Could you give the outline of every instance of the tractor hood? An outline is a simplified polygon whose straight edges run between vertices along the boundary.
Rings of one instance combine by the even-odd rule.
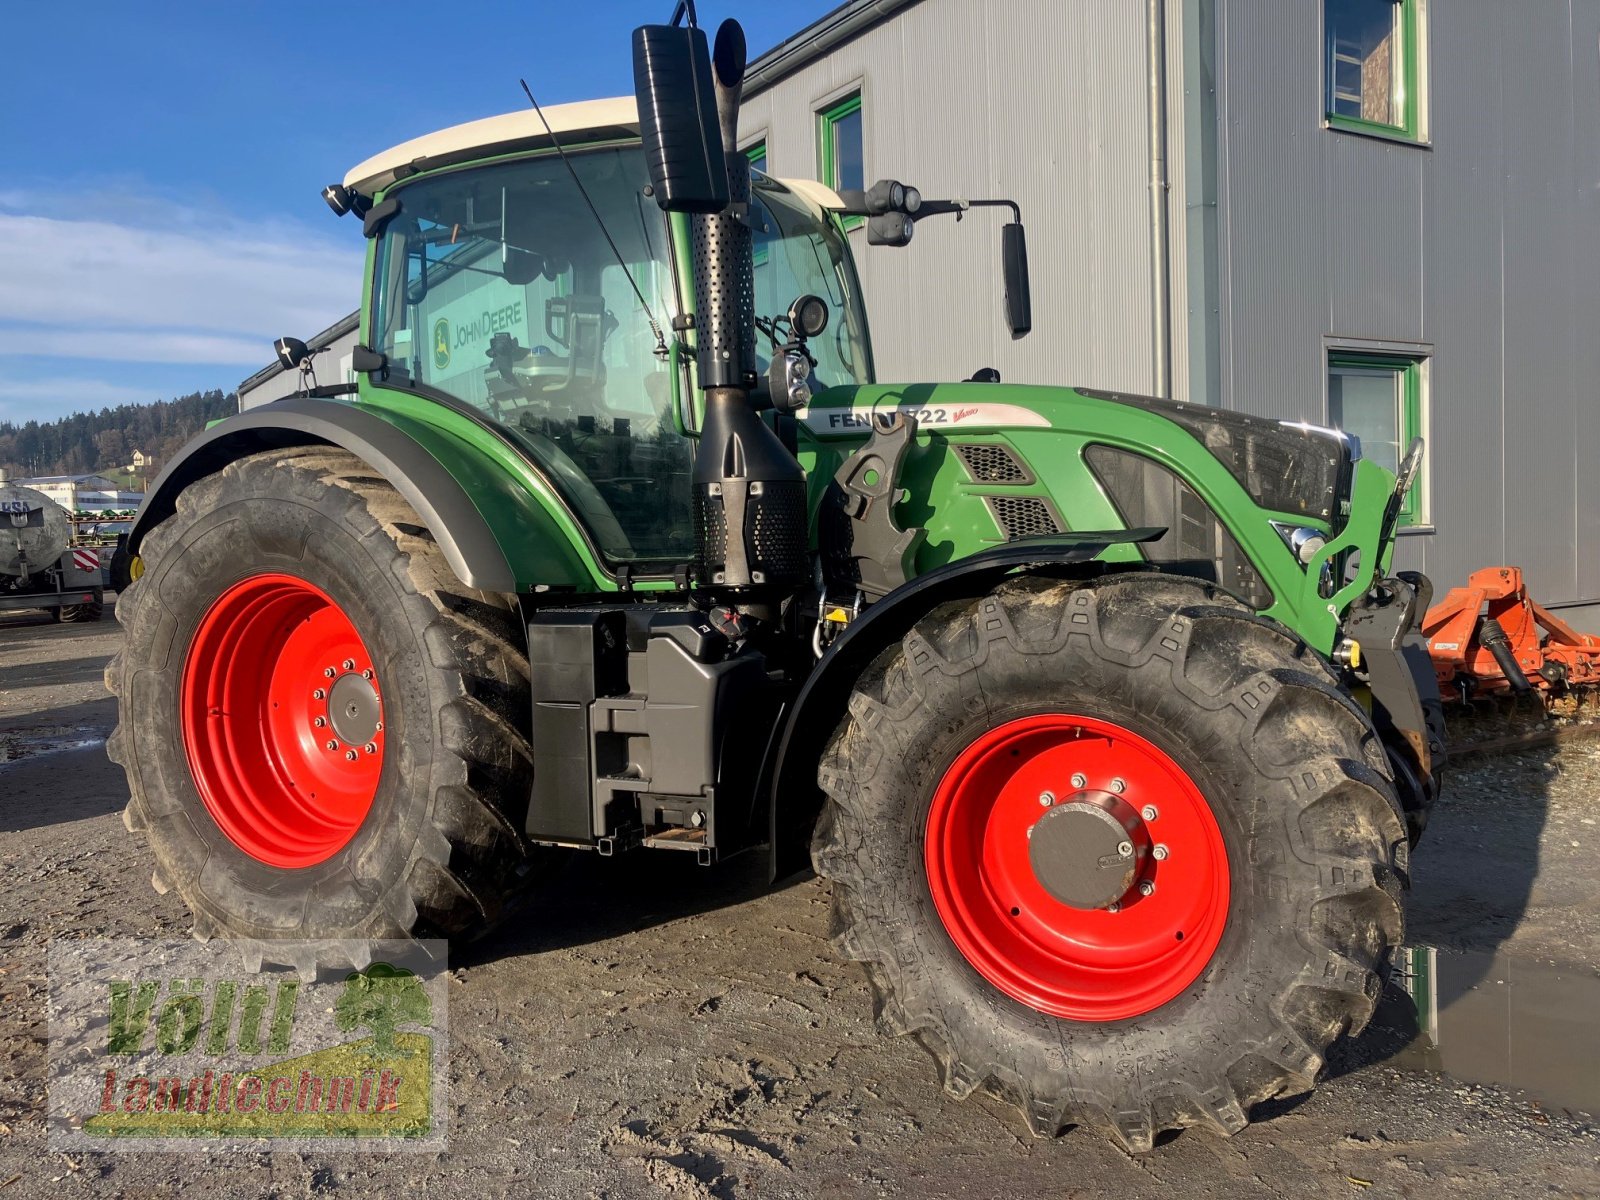
[[[1051,411],[1056,401],[1072,397],[1111,402],[1152,412],[1180,426],[1203,445],[1257,504],[1266,509],[1313,518],[1335,528],[1342,522],[1341,503],[1349,499],[1353,463],[1359,456],[1358,442],[1342,432],[1302,423],[1291,423],[1196,404],[1080,388],[969,383],[909,385],[880,384],[867,388],[835,388],[822,392],[798,417],[819,438],[865,436],[894,409],[916,417],[919,429],[946,434],[1000,430],[1071,426],[1072,416]]]

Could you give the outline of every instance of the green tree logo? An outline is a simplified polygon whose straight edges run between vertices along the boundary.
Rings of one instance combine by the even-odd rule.
[[[363,971],[350,973],[335,1005],[335,1021],[339,1030],[347,1032],[364,1025],[371,1033],[376,1054],[387,1057],[398,1057],[407,1054],[396,1042],[395,1035],[400,1024],[431,1024],[431,1001],[414,972],[385,963],[374,963]]]

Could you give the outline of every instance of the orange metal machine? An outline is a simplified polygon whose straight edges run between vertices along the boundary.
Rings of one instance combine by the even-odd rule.
[[[1480,569],[1471,575],[1467,586],[1453,589],[1425,615],[1423,627],[1444,700],[1466,702],[1476,699],[1536,692],[1548,708],[1566,715],[1575,713],[1581,702],[1596,699],[1582,694],[1600,685],[1600,637],[1579,633],[1530,598],[1519,568],[1505,566]]]

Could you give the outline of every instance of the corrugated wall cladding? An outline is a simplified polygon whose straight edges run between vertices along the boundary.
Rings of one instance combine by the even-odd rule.
[[[1273,416],[1325,420],[1325,354],[1331,338],[1419,344],[1431,349],[1431,509],[1436,533],[1403,537],[1399,565],[1423,567],[1441,587],[1459,584],[1476,567],[1508,562],[1523,566],[1536,596],[1563,605],[1600,600],[1600,273],[1600,0],[1432,0],[1427,4],[1430,148],[1402,145],[1321,128],[1321,0],[1171,0],[1212,9],[1216,50],[1219,262],[1221,391],[1225,405]]]
[[[889,176],[917,185],[928,197],[1009,197],[1021,203],[1029,240],[1035,326],[1032,335],[1013,343],[1003,325],[999,260],[999,212],[919,222],[912,245],[902,250],[867,246],[864,228],[850,234],[873,319],[873,340],[881,379],[955,379],[994,365],[1007,380],[1080,384],[1148,392],[1153,380],[1151,329],[1144,3],[1122,0],[922,0],[746,102],[741,124],[744,139],[765,136],[773,175],[814,177],[818,174],[816,112],[859,86],[863,95],[866,181]],[[1181,63],[1181,30],[1170,20],[1169,59]],[[1173,367],[1181,390],[1188,368],[1180,358]],[[1174,236],[1182,239],[1182,204],[1173,218]],[[1181,293],[1173,306],[1181,324]]]

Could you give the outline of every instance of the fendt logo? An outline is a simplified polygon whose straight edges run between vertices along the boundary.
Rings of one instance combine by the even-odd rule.
[[[433,329],[433,363],[436,370],[443,370],[449,367],[451,359],[451,331],[448,319],[440,317],[435,323]]]

